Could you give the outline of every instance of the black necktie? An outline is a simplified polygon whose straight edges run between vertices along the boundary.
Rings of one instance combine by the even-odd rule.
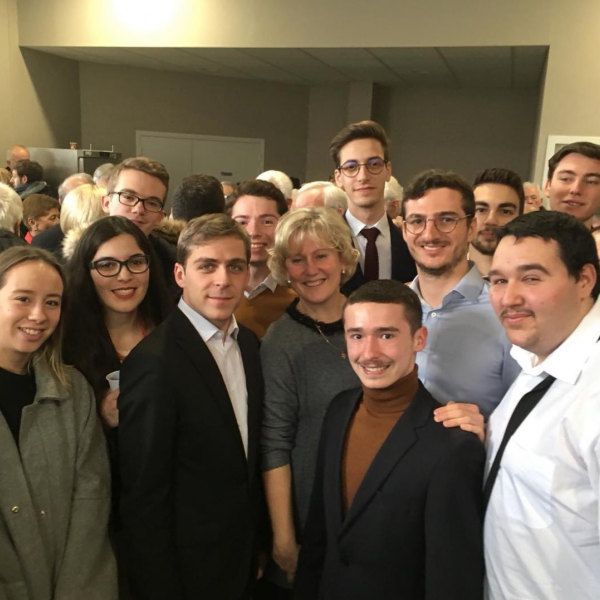
[[[361,235],[367,239],[364,264],[364,274],[366,282],[379,279],[379,266],[378,253],[376,245],[376,240],[380,233],[380,232],[375,226],[370,228],[363,228],[360,232]]]
[[[508,423],[501,443],[494,460],[484,487],[483,494],[483,501],[484,511],[486,510],[489,502],[494,484],[498,474],[503,454],[510,439],[529,414],[545,394],[556,379],[552,376],[548,376],[532,390],[524,395],[519,401],[512,414]]]

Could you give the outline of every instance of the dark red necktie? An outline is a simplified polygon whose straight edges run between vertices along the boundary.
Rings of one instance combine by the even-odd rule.
[[[380,233],[380,231],[375,227],[370,228],[363,228],[359,233],[367,239],[364,264],[364,274],[366,282],[379,279],[379,266],[378,253],[376,245],[376,240]]]

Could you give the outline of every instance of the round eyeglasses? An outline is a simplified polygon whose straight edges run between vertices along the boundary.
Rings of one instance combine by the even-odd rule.
[[[124,261],[119,260],[111,257],[101,258],[88,264],[90,269],[95,269],[102,277],[113,277],[119,275],[124,265],[131,274],[140,274],[145,272],[149,269],[150,263],[150,255],[134,255]]]
[[[348,161],[343,165],[339,166],[338,170],[345,175],[349,177],[357,177],[361,167],[364,166],[370,174],[375,175],[381,173],[389,161],[379,157],[374,157],[364,163],[360,163],[352,161]]]
[[[442,233],[449,233],[455,230],[459,221],[465,219],[472,217],[472,215],[466,215],[462,217],[454,216],[446,216],[442,215],[431,218],[426,218],[418,216],[413,216],[404,220],[404,224],[408,232],[414,234],[421,234],[425,229],[428,221],[433,221],[437,230]]]
[[[121,191],[119,192],[113,192],[110,194],[116,194],[120,203],[127,206],[133,207],[141,202],[145,210],[156,213],[161,212],[164,207],[164,203],[158,199],[153,197],[144,199],[129,191]]]

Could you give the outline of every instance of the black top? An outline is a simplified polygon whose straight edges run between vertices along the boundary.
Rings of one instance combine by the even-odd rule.
[[[35,378],[33,373],[29,373],[21,375],[10,372],[0,368],[0,412],[4,417],[13,436],[17,445],[19,444],[19,433],[23,408],[33,403],[36,390]]]

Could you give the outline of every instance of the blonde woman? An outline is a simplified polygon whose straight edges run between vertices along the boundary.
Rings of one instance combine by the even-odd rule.
[[[280,569],[275,569],[272,563],[266,578],[283,589],[293,580],[313,483],[317,448],[322,422],[329,403],[339,392],[360,385],[347,359],[342,320],[342,310],[346,300],[339,288],[354,274],[359,254],[353,247],[350,230],[341,216],[334,210],[325,207],[313,209],[299,209],[283,216],[277,226],[269,267],[277,283],[292,287],[298,296],[282,317],[272,324],[262,342],[261,353],[266,387],[263,430],[261,443],[263,476],[273,532],[273,561]]]
[[[0,422],[0,496],[3,500],[0,519],[0,597],[27,600],[86,598],[98,600],[113,600],[116,596],[116,566],[109,542],[107,526],[110,507],[110,481],[106,443],[96,412],[96,403],[91,387],[79,372],[63,365],[60,352],[62,332],[61,316],[64,300],[65,281],[57,261],[46,251],[26,246],[10,248],[0,254]]]

